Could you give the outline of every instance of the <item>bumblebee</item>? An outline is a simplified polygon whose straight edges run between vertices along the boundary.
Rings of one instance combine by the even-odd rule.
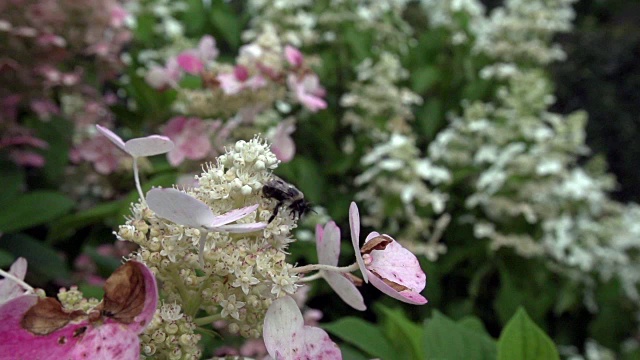
[[[277,201],[276,207],[274,208],[272,216],[269,218],[268,223],[272,222],[279,212],[280,208],[284,206],[288,208],[292,217],[297,215],[299,218],[311,210],[311,204],[304,199],[304,194],[294,186],[275,176],[273,178],[264,184],[262,190],[264,197],[273,199]]]

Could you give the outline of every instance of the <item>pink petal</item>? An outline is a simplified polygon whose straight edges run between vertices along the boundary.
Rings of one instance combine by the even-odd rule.
[[[273,302],[267,311],[264,322],[263,333],[266,348],[270,356],[276,359],[298,360],[307,359],[332,360],[342,359],[339,349],[331,340],[324,330],[304,325],[303,317],[294,300],[288,295]]]
[[[288,162],[293,159],[296,150],[295,143],[290,135],[294,132],[296,128],[293,119],[289,119],[282,122],[278,125],[272,138],[272,151],[281,162]]]
[[[3,340],[0,344],[0,360],[19,359],[67,359],[74,360],[89,359],[106,360],[114,359],[133,360],[139,358],[139,339],[137,333],[129,329],[127,325],[114,322],[110,319],[105,323],[92,324],[85,320],[77,322],[72,322],[62,328],[47,335],[35,335],[21,327],[21,321],[25,312],[37,303],[37,295],[26,295],[17,298],[0,307],[0,336]]]
[[[364,281],[368,283],[368,275],[366,269],[365,264],[360,251],[359,241],[360,229],[360,223],[359,212],[356,203],[352,202],[350,206],[349,213],[349,222],[350,226],[352,243],[355,251],[355,255]]]
[[[96,125],[97,130],[103,135],[106,137],[113,143],[121,149],[126,152],[125,145],[124,141],[117,135],[110,130],[100,125]]]
[[[248,223],[244,224],[232,224],[219,226],[211,229],[214,231],[223,231],[233,233],[245,233],[254,232],[266,228],[267,224],[265,223]]]
[[[5,279],[0,280],[0,305],[9,301],[24,294],[25,290],[22,286],[15,282],[14,280],[5,278]],[[14,261],[10,268],[9,273],[19,279],[23,280],[26,274],[27,268],[27,261],[24,257],[20,257]]]
[[[169,152],[174,148],[174,144],[168,137],[157,135],[153,135],[145,137],[128,140],[125,144],[125,151],[134,157],[141,157],[152,156]]]
[[[303,64],[304,58],[301,52],[296,48],[289,45],[287,45],[284,50],[285,56],[286,59],[289,64],[295,67],[299,67]]]
[[[145,295],[145,300],[142,311],[134,318],[134,322],[126,325],[128,329],[137,334],[141,333],[152,320],[156,310],[159,296],[158,293],[158,289],[156,279],[154,275],[146,265],[137,261],[129,261],[133,264],[138,267],[143,276]]]
[[[237,79],[233,73],[221,73],[223,74],[218,74],[216,78],[220,84],[220,87],[226,95],[233,95],[239,93],[244,88],[244,84]]]
[[[200,58],[205,62],[211,61],[216,59],[219,53],[218,49],[216,47],[216,43],[214,38],[209,35],[204,35],[200,41],[198,46],[198,50]]]
[[[215,217],[215,219],[210,223],[207,226],[212,228],[227,224],[243,218],[247,216],[258,208],[258,204],[253,205],[238,209],[235,209],[221,215]]]
[[[318,235],[316,245],[319,263],[333,266],[337,266],[340,252],[340,228],[332,221],[325,225],[324,229],[322,229],[320,238]]]
[[[364,303],[362,295],[354,284],[340,273],[327,271],[323,271],[323,277],[331,287],[345,303],[357,310],[363,311],[367,309]]]
[[[427,303],[427,299],[418,293],[408,290],[406,290],[399,292],[394,289],[390,286],[385,283],[379,278],[374,274],[369,272],[369,278],[372,284],[381,291],[389,296],[406,303],[417,305],[422,305]]]
[[[193,75],[197,75],[204,70],[204,65],[202,61],[191,51],[185,51],[177,56],[176,60],[179,66],[186,72]]]
[[[370,254],[372,261],[367,268],[382,278],[404,286],[418,293],[422,291],[426,284],[426,276],[421,268],[418,260],[415,255],[400,245],[397,241],[394,240],[388,244],[384,250],[372,250]]]
[[[214,222],[216,219],[210,207],[203,202],[183,192],[176,189],[152,189],[147,194],[146,201],[150,209],[155,212],[158,216],[181,225],[199,228],[206,226]]]

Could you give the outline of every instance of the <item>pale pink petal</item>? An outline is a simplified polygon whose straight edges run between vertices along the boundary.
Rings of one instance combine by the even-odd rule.
[[[89,328],[81,337],[81,341],[77,342],[68,356],[72,359],[77,360],[85,359],[106,360],[120,359],[127,360],[135,360],[139,359],[140,353],[140,346],[138,334],[124,327],[124,325],[119,323],[109,323],[99,326]],[[57,332],[55,332],[56,338],[60,338]]]
[[[233,233],[245,233],[254,232],[266,228],[267,224],[265,223],[248,223],[244,224],[232,224],[219,226],[211,229],[214,231],[223,231]]]
[[[170,151],[167,155],[167,157],[169,164],[175,167],[179,165],[184,161],[185,157],[185,153],[174,148],[174,150]]]
[[[215,221],[215,217],[210,207],[203,202],[183,192],[176,189],[152,189],[147,194],[146,201],[150,209],[158,216],[178,224],[198,228],[209,225]]]
[[[352,242],[355,252],[356,259],[365,282],[369,282],[368,277],[366,270],[365,264],[360,251],[359,239],[360,231],[360,221],[359,212],[356,204],[353,201],[350,206],[349,213],[349,220],[351,235]]]
[[[153,135],[145,137],[128,140],[125,144],[125,151],[134,157],[144,157],[167,153],[174,148],[174,144],[168,137],[157,135]]]
[[[364,303],[362,295],[354,284],[342,274],[337,272],[323,271],[323,277],[331,287],[345,303],[357,310],[363,311],[367,309]]]
[[[177,56],[176,60],[179,66],[186,72],[190,74],[196,75],[204,70],[204,64],[193,51],[185,51]]]
[[[417,293],[421,292],[424,288],[426,284],[426,276],[421,268],[418,260],[415,255],[403,247],[396,241],[386,235],[382,235],[394,240],[388,244],[384,250],[372,250],[370,254],[372,261],[368,264],[367,268],[381,278],[389,280],[406,287]]]
[[[258,204],[253,205],[238,209],[235,209],[221,215],[215,217],[215,219],[210,223],[206,225],[212,228],[231,223],[247,216],[258,208]]]
[[[295,67],[299,67],[303,64],[304,58],[301,52],[296,48],[292,46],[288,45],[287,45],[284,50],[285,56],[286,59],[289,64]]]
[[[267,82],[263,76],[259,75],[255,75],[248,79],[245,83],[245,87],[249,88],[252,90],[257,90],[267,85]]]
[[[284,163],[291,161],[295,155],[296,147],[291,135],[296,130],[294,119],[288,119],[283,121],[277,126],[274,134],[271,140],[272,145],[271,149],[279,160]]]
[[[324,229],[321,228],[320,237],[316,236],[317,241],[316,245],[319,263],[333,266],[337,266],[340,252],[340,228],[332,221],[325,225]]]
[[[17,164],[21,166],[29,166],[38,168],[44,166],[45,162],[45,158],[41,155],[32,151],[27,150],[15,149],[11,149],[9,155],[12,161]]]
[[[390,286],[385,283],[379,278],[374,274],[369,272],[369,278],[372,284],[382,292],[389,296],[406,303],[417,305],[422,305],[427,303],[427,299],[418,293],[408,290],[406,290],[399,292],[394,289]]]
[[[301,313],[294,300],[288,295],[273,302],[267,311],[264,322],[263,333],[266,348],[270,356],[275,359],[300,360],[304,359],[335,360],[342,359],[339,348],[331,340],[325,331],[321,329],[304,325],[304,321]]]
[[[106,137],[113,143],[121,149],[126,152],[125,145],[124,141],[117,135],[110,130],[100,125],[96,125],[97,130],[103,135]]]
[[[199,56],[202,61],[207,62],[214,60],[218,57],[219,53],[218,49],[216,47],[216,43],[214,38],[209,35],[204,35],[200,41],[198,46],[198,50]]]
[[[239,81],[233,73],[221,73],[223,74],[218,74],[216,78],[220,84],[220,87],[226,95],[233,95],[238,93],[244,88],[243,83]]]
[[[0,280],[0,305],[9,301],[24,294],[25,290],[22,286],[11,279],[7,278]],[[23,281],[26,274],[27,268],[27,260],[22,257],[18,257],[11,266],[8,272],[15,277]]]

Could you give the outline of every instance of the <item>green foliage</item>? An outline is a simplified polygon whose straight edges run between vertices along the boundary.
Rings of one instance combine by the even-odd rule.
[[[4,203],[0,210],[0,232],[9,233],[15,232],[52,221],[67,213],[72,209],[74,205],[73,201],[66,196],[56,192],[40,190],[42,191],[33,191],[29,193],[15,197]]]
[[[496,359],[496,342],[489,336],[479,320],[475,318],[466,318],[457,322],[453,321],[437,311],[434,311],[433,317],[424,321],[424,338],[423,343],[424,347],[425,359]]]
[[[498,352],[498,360],[517,359],[529,360],[538,359],[559,359],[559,355],[555,346],[550,338],[528,317],[524,309],[520,308],[507,324],[500,337],[497,344]]]

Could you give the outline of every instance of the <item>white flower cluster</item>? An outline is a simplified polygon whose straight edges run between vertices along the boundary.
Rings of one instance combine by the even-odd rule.
[[[539,71],[523,71],[512,78],[507,85],[499,90],[497,102],[467,104],[463,116],[454,118],[449,128],[440,133],[429,149],[430,158],[437,164],[448,168],[454,173],[473,173],[471,194],[465,204],[471,215],[475,214],[474,228],[476,237],[490,239],[492,248],[511,247],[523,257],[544,256],[553,263],[552,267],[568,272],[577,270],[581,274],[596,274],[605,281],[615,276],[620,280],[630,298],[640,302],[636,287],[640,282],[640,267],[636,257],[640,244],[636,241],[640,236],[640,212],[636,205],[625,206],[609,199],[608,194],[616,184],[602,169],[583,168],[578,165],[579,157],[587,153],[584,128],[586,121],[585,113],[577,112],[565,117],[546,110],[553,101],[548,82]]]
[[[504,5],[493,10],[488,17],[477,17],[475,22],[471,26],[475,37],[475,50],[488,55],[495,59],[507,62],[531,63],[539,65],[544,65],[557,60],[562,60],[567,56],[558,44],[551,44],[552,38],[556,33],[569,31],[572,26],[572,21],[575,15],[572,5],[576,0],[507,0]]]
[[[158,217],[145,206],[137,204],[132,207],[133,216],[119,229],[118,239],[136,242],[141,247],[133,257],[148,265],[160,281],[166,301],[181,305],[185,315],[193,316],[201,309],[210,315],[226,321],[228,331],[247,337],[260,337],[264,314],[272,301],[287,294],[293,294],[297,287],[298,275],[288,273],[292,266],[285,261],[285,251],[292,240],[291,232],[297,225],[297,218],[282,210],[264,230],[248,233],[209,232],[204,247],[204,268],[198,260],[199,229],[176,224]],[[237,223],[267,222],[276,206],[275,200],[262,196],[262,187],[272,176],[271,171],[277,167],[279,162],[264,141],[256,137],[250,141],[239,141],[218,158],[216,163],[207,165],[205,171],[197,177],[198,187],[184,191],[208,205],[216,215],[254,204],[259,204],[258,209]]]
[[[185,30],[183,24],[176,18],[188,9],[188,5],[186,1],[177,0],[143,0],[141,1],[133,1],[125,2],[127,11],[134,15],[130,19],[143,18],[152,19],[153,29],[154,33],[158,36],[164,37],[168,40],[183,38]],[[131,27],[135,27],[136,24],[131,23]]]
[[[196,326],[192,321],[191,317],[184,315],[180,306],[176,304],[162,304],[155,313],[153,319],[140,336],[141,346],[141,359],[153,359],[164,358],[174,360],[195,360],[200,359],[202,352],[198,346],[201,336],[195,333]]]
[[[410,26],[403,20],[402,15],[409,0],[380,0],[376,1],[358,0],[335,0],[313,1],[308,0],[280,1],[250,0],[248,4],[248,10],[252,13],[251,28],[243,34],[245,39],[252,39],[257,37],[265,26],[275,26],[283,41],[298,47],[316,45],[324,43],[334,43],[337,39],[337,35],[344,26],[353,26],[361,33],[370,34],[376,38],[376,43],[394,46],[405,52],[408,48],[407,37],[411,32]]]
[[[390,52],[383,52],[377,61],[368,58],[356,67],[357,78],[349,86],[349,92],[341,96],[340,105],[348,109],[342,119],[343,123],[351,125],[357,131],[371,132],[374,136],[379,130],[383,130],[383,137],[388,137],[388,133],[411,133],[411,128],[408,122],[414,118],[411,106],[422,104],[422,98],[417,94],[406,88],[397,85],[408,77],[408,73],[402,66],[398,57]]]
[[[430,254],[432,261],[447,250],[443,244],[426,242],[432,227],[431,215],[443,213],[449,194],[430,189],[429,184],[447,184],[452,180],[448,169],[433,165],[430,160],[421,156],[411,137],[394,133],[387,142],[379,144],[363,157],[361,163],[368,169],[355,179],[355,184],[364,188],[356,194],[356,199],[366,205],[367,214],[362,216],[362,223],[375,228],[384,228],[396,235],[398,240],[415,249],[415,243],[428,243],[420,249],[423,254]]]

